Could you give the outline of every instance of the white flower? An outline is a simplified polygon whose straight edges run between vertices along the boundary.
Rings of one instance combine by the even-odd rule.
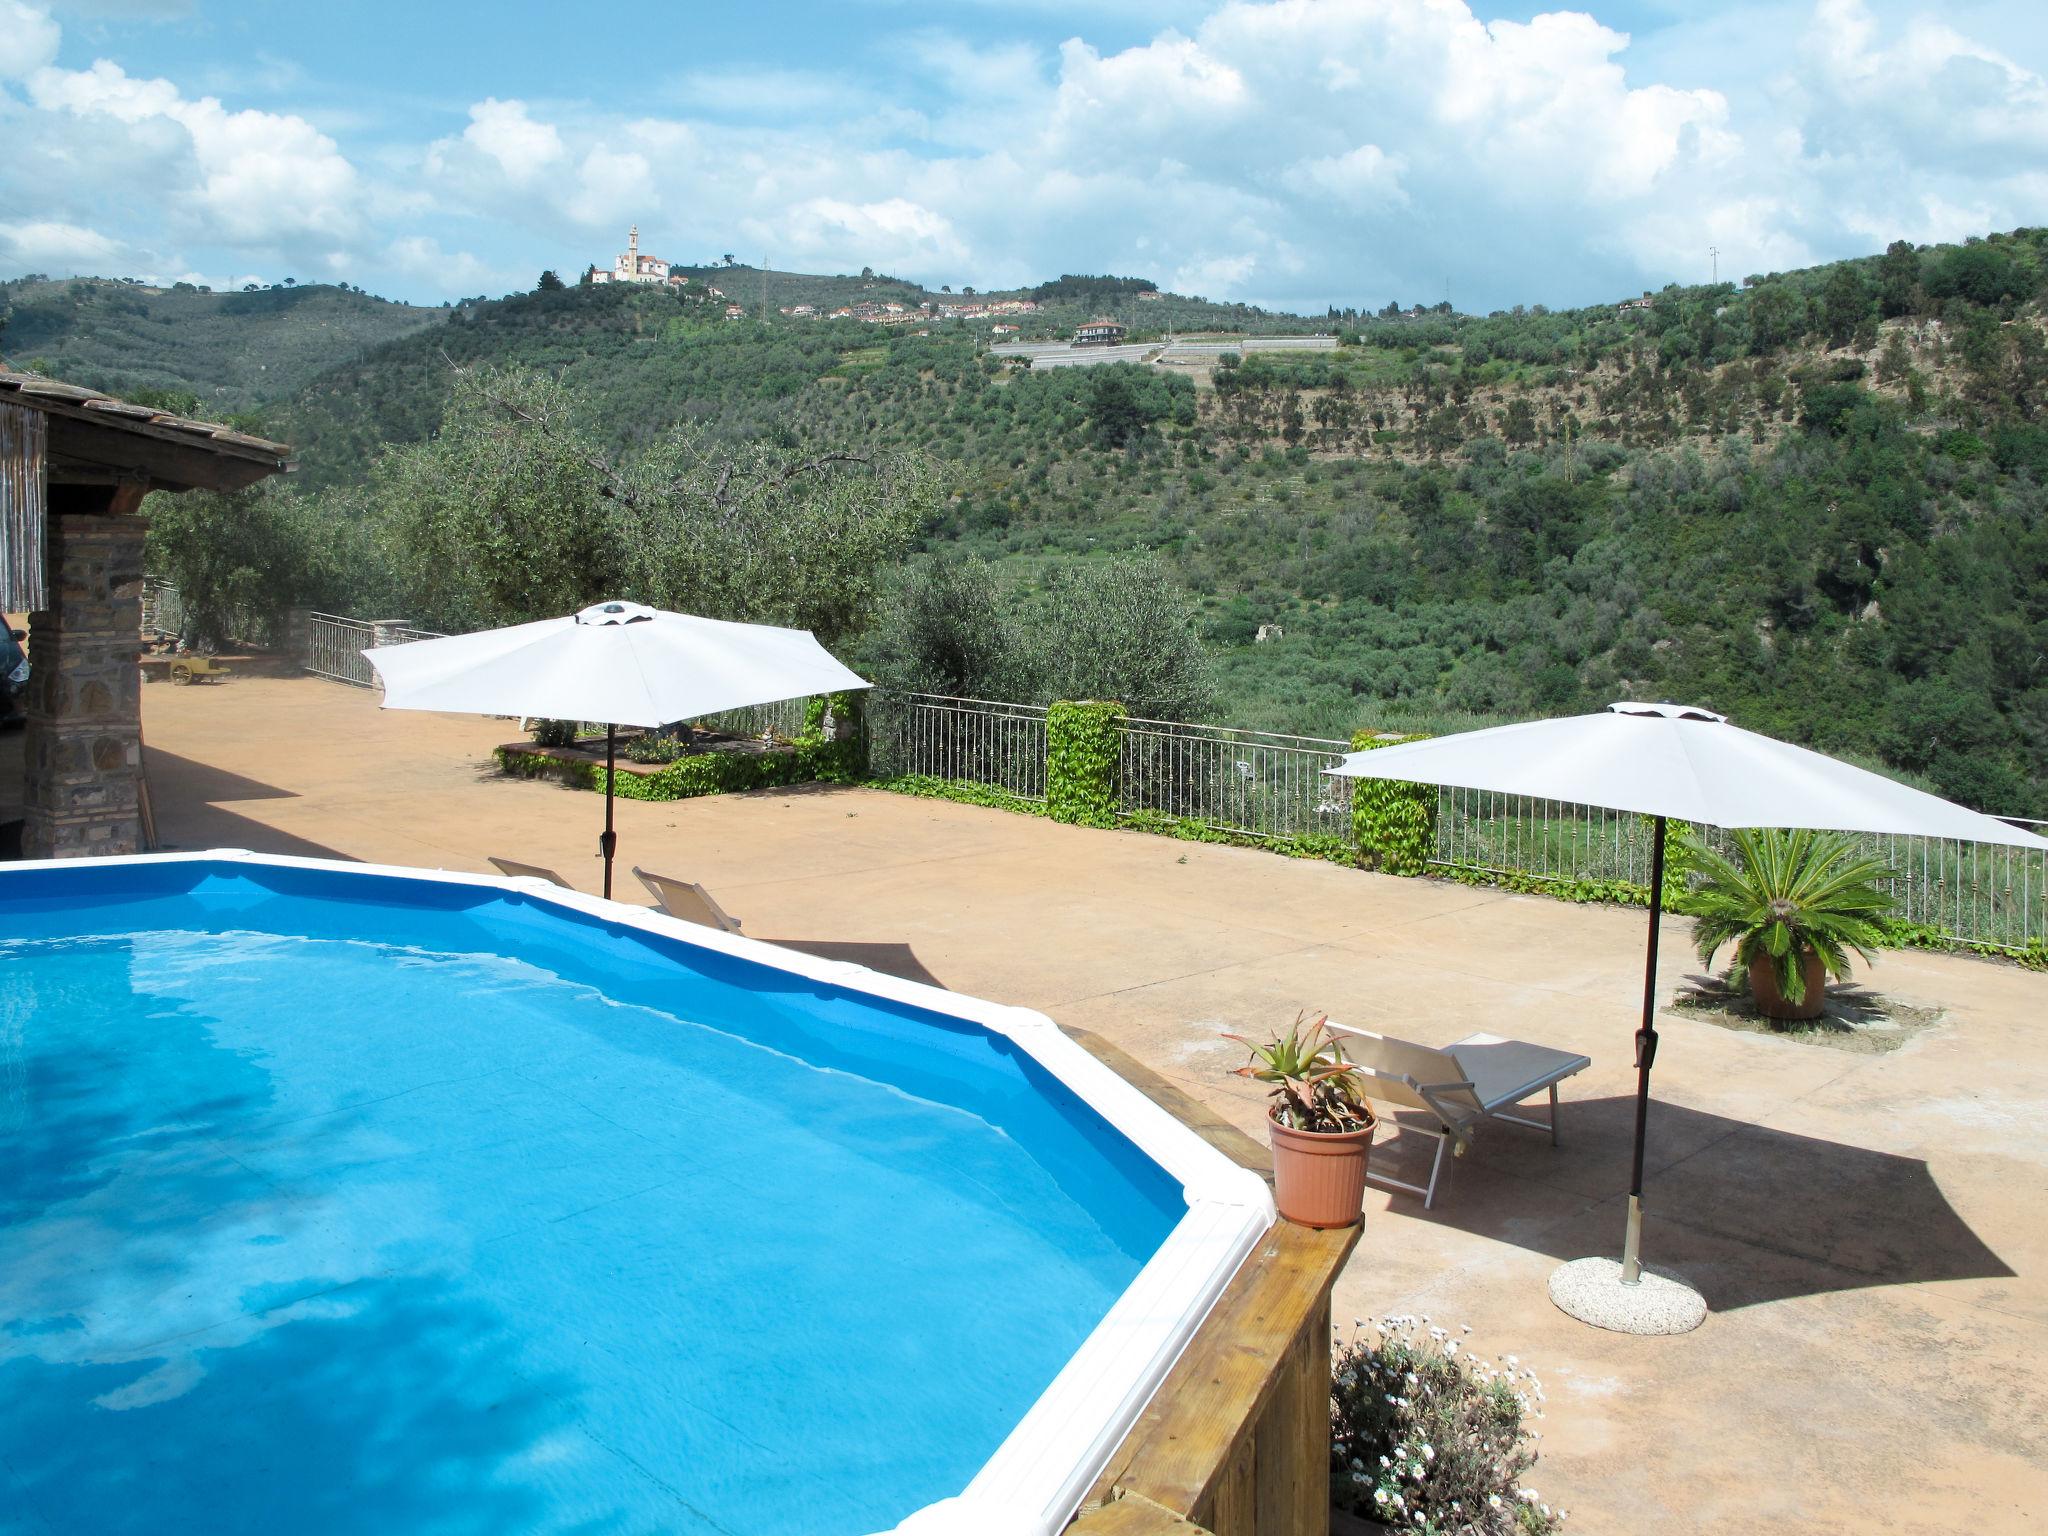
[[[1496,1510],[1502,1507],[1501,1500],[1497,1494],[1488,1494],[1488,1503],[1489,1507]]]
[[[1536,1491],[1530,1488],[1525,1487],[1518,1490],[1518,1496],[1526,1503],[1534,1504],[1538,1502],[1538,1495]]]
[[[1386,1489],[1375,1489],[1374,1498],[1375,1504],[1384,1505],[1388,1502],[1388,1494]]]
[[[1421,1455],[1425,1461],[1434,1461],[1436,1453],[1431,1445],[1424,1443],[1421,1448]]]
[[[1382,1469],[1388,1469],[1391,1464],[1387,1456],[1383,1455],[1379,1457],[1379,1464]]]

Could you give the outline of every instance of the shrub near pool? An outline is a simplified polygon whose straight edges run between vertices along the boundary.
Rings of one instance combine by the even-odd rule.
[[[1357,1326],[1356,1334],[1338,1345],[1333,1359],[1331,1492],[1334,1506],[1389,1526],[1430,1536],[1550,1536],[1566,1518],[1521,1482],[1537,1458],[1528,1420],[1541,1417],[1542,1390],[1533,1373],[1508,1354],[1491,1363],[1475,1356],[1463,1338],[1424,1319],[1404,1314]]]
[[[864,741],[859,730],[835,740],[827,731],[826,715],[858,722],[860,703],[857,695],[808,700],[804,733],[792,743],[766,751],[721,750],[685,751],[678,742],[674,759],[653,774],[617,773],[615,787],[618,798],[661,801],[819,781],[850,783],[864,779],[867,769]],[[502,746],[494,753],[501,770],[514,777],[551,778],[575,788],[605,789],[606,770],[601,762],[558,757]],[[643,737],[635,741],[669,740]]]

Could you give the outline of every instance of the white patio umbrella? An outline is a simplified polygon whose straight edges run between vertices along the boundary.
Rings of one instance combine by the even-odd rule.
[[[612,786],[618,726],[657,726],[741,707],[870,687],[835,658],[807,631],[709,619],[623,602],[607,602],[559,618],[363,651],[385,686],[385,708],[606,722],[605,829],[600,840],[606,897],[610,897],[616,840]]]
[[[1623,702],[1596,714],[1515,724],[1354,753],[1327,771],[1335,775],[1457,787],[1608,808],[1655,817],[1645,989],[1637,1046],[1638,1083],[1631,1187],[1620,1282],[1632,1287],[1639,1283],[1641,1203],[1649,1082],[1657,1044],[1654,1016],[1666,822],[1675,819],[1732,828],[1786,828],[1919,836],[2048,849],[2048,841],[2018,827],[1803,748],[1738,728],[1716,713],[1696,707]]]

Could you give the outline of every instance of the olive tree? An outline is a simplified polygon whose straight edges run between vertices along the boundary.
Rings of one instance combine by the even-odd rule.
[[[614,462],[587,426],[584,405],[559,382],[531,373],[458,371],[440,431],[431,441],[392,449],[377,465],[366,495],[400,594],[415,616],[446,629],[467,630],[569,612],[603,599],[622,597],[716,617],[810,628],[829,644],[859,630],[873,607],[882,570],[902,554],[936,503],[935,479],[922,457],[849,451],[801,441],[728,443],[686,426],[632,462]]]
[[[148,499],[147,569],[177,586],[184,614],[183,638],[195,645],[212,647],[251,637],[233,632],[240,621],[268,622],[289,605],[336,600],[345,593],[352,560],[346,550],[350,530],[327,523],[315,505],[275,480],[238,492],[156,493]]]
[[[888,593],[866,649],[873,676],[890,686],[912,692],[1000,700],[1029,700],[1038,697],[1037,658],[1017,620],[1015,595],[1001,584],[993,567],[980,557],[940,553],[910,565]]]
[[[1197,629],[1197,615],[1191,597],[1157,556],[1147,554],[1065,562],[1050,569],[1041,624],[1042,686],[1054,699],[1117,699],[1134,715],[1167,720],[1195,720],[1210,706],[1214,693],[1211,666]]]

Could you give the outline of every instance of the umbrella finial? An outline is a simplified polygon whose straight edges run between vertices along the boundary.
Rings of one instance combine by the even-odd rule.
[[[577,624],[603,626],[653,621],[657,611],[645,605],[620,601],[612,601],[586,607],[574,616]]]
[[[1607,706],[1607,712],[1624,715],[1660,717],[1665,719],[1699,721],[1715,723],[1728,723],[1727,717],[1698,706],[1675,704],[1667,701],[1654,703],[1646,702],[1618,701]]]

